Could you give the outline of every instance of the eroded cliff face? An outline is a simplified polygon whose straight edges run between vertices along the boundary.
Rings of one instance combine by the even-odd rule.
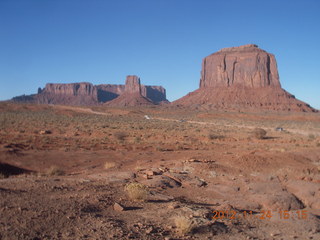
[[[128,76],[127,76],[125,84],[125,92],[130,93],[137,93],[141,94],[141,89],[140,78],[138,76],[134,75],[130,75]]]
[[[155,103],[157,104],[163,102],[168,102],[168,100],[166,98],[166,89],[161,86],[151,86],[141,85],[141,95],[151,100]]]
[[[138,76],[133,75],[129,75],[126,79],[126,84],[124,85],[102,84],[96,86],[98,91],[98,98],[99,102],[107,102],[112,100],[116,98],[126,92],[135,93],[135,92],[140,94],[144,97],[150,99],[153,103],[158,104],[162,102],[169,102],[166,98],[166,89],[161,86],[150,86],[141,84],[140,79]]]
[[[136,93],[136,92],[149,99],[152,103],[157,104],[161,102],[167,102],[165,89],[160,86],[148,86],[140,84],[140,79],[136,76],[127,76],[126,85],[108,84],[93,85],[87,82],[66,84],[59,84],[47,83],[44,89],[38,88],[38,94],[17,96],[11,100],[18,102],[25,102],[45,104],[79,105],[96,105],[111,101],[126,92]]]
[[[56,84],[50,83],[46,84],[45,89],[38,89],[38,93],[34,97],[34,102],[42,104],[54,104],[77,105],[94,105],[98,102],[97,90],[95,86],[90,83],[84,82],[79,83],[63,84]]]
[[[107,84],[96,85],[97,89],[98,95],[98,101],[104,103],[112,100],[116,98],[125,92],[125,85]]]
[[[261,49],[260,50],[257,45],[251,44],[238,47],[225,48],[204,58],[202,62],[200,85],[199,89],[173,102],[173,105],[185,106],[194,108],[215,109],[224,109],[245,110],[243,109],[260,110],[295,111],[316,111],[307,104],[297,99],[291,94],[282,89],[280,82],[275,56]]]
[[[233,86],[249,88],[274,87],[281,87],[280,84],[276,61],[274,55],[270,54],[263,50],[259,49],[257,45],[250,44],[244,46],[228,48],[223,49],[203,59],[200,84],[200,88],[213,87],[224,87]]]
[[[86,82],[81,82],[83,83],[60,84],[54,84],[50,83],[46,84],[45,88],[40,92],[43,93],[50,93],[59,95],[60,94],[65,95],[80,96],[78,95],[87,96],[91,96],[95,97],[97,96],[97,92],[95,87],[90,83]]]
[[[156,103],[152,101],[152,100],[142,95],[140,79],[138,76],[134,75],[130,75],[126,77],[125,86],[125,91],[119,96],[113,100],[105,103],[106,105],[114,107],[138,106],[145,105],[152,105]],[[145,89],[145,94],[147,94],[147,88],[143,88]]]

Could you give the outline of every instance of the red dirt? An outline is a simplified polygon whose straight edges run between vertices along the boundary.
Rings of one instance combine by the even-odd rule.
[[[208,112],[161,108],[139,108],[113,109],[102,107],[92,109],[76,107],[33,105],[0,103],[0,162],[20,169],[22,174],[14,175],[1,164],[0,195],[0,239],[184,239],[320,239],[320,233],[320,124],[320,115],[315,113],[268,113]],[[131,182],[138,182],[149,187],[150,194],[145,201],[139,202],[129,199],[124,186]],[[175,216],[183,216],[193,223],[193,229],[188,233],[181,233],[174,223]],[[263,139],[253,138],[252,131],[256,126],[267,130],[267,137]],[[236,220],[230,216],[213,218],[218,212],[227,211],[235,214]],[[125,211],[117,211],[112,207],[116,202],[124,206]],[[276,131],[275,127],[282,127],[284,131]],[[147,114],[151,120],[143,118]]]

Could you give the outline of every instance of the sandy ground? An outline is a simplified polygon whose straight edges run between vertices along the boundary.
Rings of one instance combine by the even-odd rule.
[[[320,114],[219,112],[189,112],[185,109],[158,108],[150,107],[142,109],[115,109],[99,107],[91,108],[0,103],[0,239],[12,240],[19,239],[194,239],[320,239]],[[255,128],[263,128],[268,132],[264,138],[257,138],[254,134]],[[134,186],[141,199],[130,197],[130,186]],[[283,131],[277,131],[276,127],[281,127]]]

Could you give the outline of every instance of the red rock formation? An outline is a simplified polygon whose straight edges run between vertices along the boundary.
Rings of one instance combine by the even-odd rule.
[[[127,75],[125,86],[125,92],[128,93],[136,93],[141,94],[141,89],[140,78],[134,75],[129,75],[128,77]]]
[[[125,85],[107,84],[100,84],[102,85],[97,85],[98,97],[98,101],[101,102],[106,103],[104,102],[110,101],[116,98],[125,92]]]
[[[125,92],[125,85],[106,84],[102,84],[100,85],[96,85],[98,92],[98,101],[101,102],[105,102],[110,101],[114,99]],[[162,102],[168,102],[166,98],[166,89],[161,86],[149,86],[140,84],[140,87],[141,95],[149,99],[153,102],[157,104],[161,103]]]
[[[279,79],[276,61],[274,55],[266,52],[258,48],[257,45],[250,44],[238,47],[225,48],[203,59],[200,84],[200,88],[215,87],[225,87],[232,86],[254,88],[269,87],[280,87]]]
[[[94,86],[90,83],[55,84],[46,84],[44,89],[38,88],[38,94],[17,96],[11,100],[18,102],[25,102],[45,104],[79,105],[96,105],[100,103],[104,103],[112,100],[123,94],[127,90],[131,92],[139,91],[140,87],[140,92],[143,97],[156,104],[163,102],[168,102],[166,98],[166,92],[164,88],[160,86],[151,86],[139,85],[136,81],[140,80],[136,77],[132,76],[132,81],[130,80],[127,85],[103,84]],[[142,100],[140,101],[144,102],[146,101]]]
[[[118,107],[133,106],[150,105],[154,105],[154,103],[149,99],[145,97],[141,94],[141,89],[140,78],[134,75],[128,75],[126,79],[125,92],[115,99],[104,104],[108,106]]]
[[[228,48],[223,49],[203,59],[200,83],[199,89],[173,102],[173,105],[177,105],[209,109],[251,109],[258,110],[262,109],[288,111],[316,111],[307,104],[298,100],[292,95],[281,88],[275,56],[263,50],[259,49],[257,45],[250,44],[244,46]]]
[[[83,83],[61,84],[46,84],[45,89],[41,90],[39,94],[35,95],[35,102],[38,103],[50,104],[51,103],[55,104],[78,105],[93,105],[97,104],[97,90],[91,83],[81,82]]]
[[[166,98],[166,89],[161,86],[151,86],[141,85],[141,95],[151,100],[155,103],[157,104],[162,103],[168,103],[168,101]]]

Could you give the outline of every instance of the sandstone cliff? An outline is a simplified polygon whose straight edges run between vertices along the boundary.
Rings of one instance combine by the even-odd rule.
[[[134,75],[128,75],[126,79],[125,90],[120,96],[111,101],[105,103],[105,105],[110,106],[116,107],[135,106],[148,105],[152,105],[156,104],[153,101],[146,97],[141,94],[141,89],[140,78]]]
[[[125,92],[125,85],[106,84],[102,84],[100,85],[96,85],[98,93],[98,101],[101,102],[107,102],[112,100],[116,98]],[[162,102],[169,102],[166,98],[166,89],[161,86],[149,86],[141,84],[140,83],[140,87],[141,95],[149,99],[153,102],[157,104],[161,103]]]
[[[123,94],[126,90],[131,91],[136,91],[133,89],[136,85],[124,85],[108,84],[92,85],[91,83],[87,83],[83,82],[84,83],[58,84],[46,84],[45,88],[41,89],[40,87],[38,90],[38,94],[26,95],[15,97],[11,100],[18,102],[25,102],[45,104],[77,105],[96,105],[110,101],[118,97]],[[140,94],[144,97],[149,99],[152,103],[157,104],[164,102],[168,102],[166,98],[166,92],[164,88],[160,86],[148,86],[140,84]]]
[[[200,88],[213,87],[225,87],[232,86],[254,88],[269,87],[280,87],[280,83],[279,78],[276,61],[274,55],[258,48],[257,45],[250,44],[239,47],[226,48],[203,59],[200,84]]]
[[[199,89],[173,102],[173,105],[187,106],[189,107],[209,109],[233,109],[237,110],[246,109],[263,110],[263,109],[280,111],[316,111],[307,104],[298,100],[291,94],[282,89],[280,83],[275,56],[257,47],[257,45],[251,44],[238,47],[225,48],[203,59],[202,64],[201,76]]]
[[[104,102],[110,101],[116,98],[123,93],[124,93],[125,89],[125,85],[106,84],[102,84],[95,86],[97,87],[98,95],[98,101],[101,102],[106,103]]]
[[[38,103],[51,104],[49,103],[58,104],[83,105],[93,105],[97,103],[97,91],[96,87],[91,84],[92,83],[83,82],[82,83],[62,84],[53,84],[51,83],[47,84],[43,90],[38,90],[39,93],[35,96],[35,102]]]

